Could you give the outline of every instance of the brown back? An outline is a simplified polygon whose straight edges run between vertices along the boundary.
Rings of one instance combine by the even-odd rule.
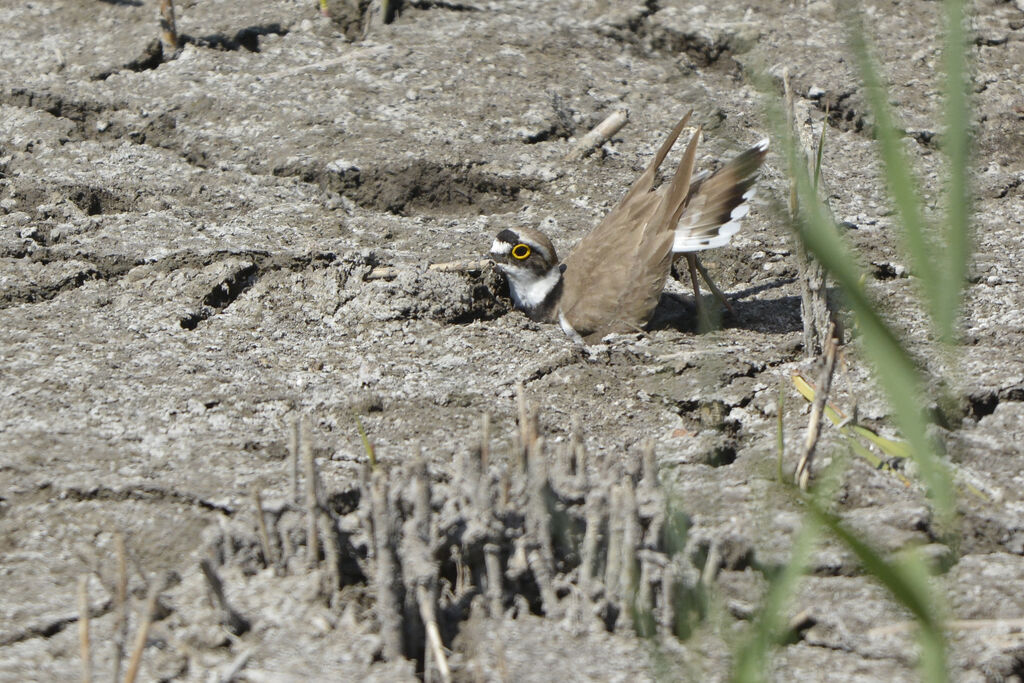
[[[582,336],[598,337],[611,332],[624,332],[639,329],[648,321],[658,302],[671,266],[675,224],[687,198],[700,131],[694,134],[671,182],[652,191],[658,169],[690,118],[688,113],[676,126],[649,165],[618,204],[598,226],[583,238],[565,261],[564,288],[560,308],[570,325]]]

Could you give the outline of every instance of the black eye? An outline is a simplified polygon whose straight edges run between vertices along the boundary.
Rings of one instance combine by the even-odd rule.
[[[531,253],[531,249],[528,245],[520,243],[515,246],[511,251],[513,257],[519,260],[523,260],[529,257]]]

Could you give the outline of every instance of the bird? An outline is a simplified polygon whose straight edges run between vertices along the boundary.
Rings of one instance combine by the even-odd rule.
[[[589,345],[611,333],[639,331],[650,321],[677,257],[686,256],[695,290],[695,299],[699,299],[694,269],[696,252],[725,245],[740,228],[740,220],[747,214],[757,173],[767,154],[769,142],[766,138],[736,156],[713,173],[692,174],[701,131],[697,126],[671,179],[655,188],[659,168],[692,117],[692,110],[679,121],[648,165],[609,214],[575,246],[563,263],[550,239],[540,230],[528,227],[507,228],[498,233],[490,247],[490,259],[506,278],[514,305],[534,321],[557,323],[571,339]]]

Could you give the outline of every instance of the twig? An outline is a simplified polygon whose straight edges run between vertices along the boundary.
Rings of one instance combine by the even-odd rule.
[[[219,678],[219,683],[231,683],[237,676],[245,666],[253,653],[253,650],[249,649],[239,654],[232,662],[229,667]]]
[[[539,588],[542,606],[547,617],[555,617],[559,612],[557,595],[554,589],[554,557],[550,515],[547,504],[549,481],[544,451],[544,437],[534,437],[528,450],[528,469],[527,473],[528,499],[526,514],[526,534],[533,549],[527,556],[529,567]],[[527,406],[527,411],[531,417],[531,434],[536,435],[536,410],[531,406]]]
[[[487,588],[486,592],[491,618],[497,618],[501,616],[503,608],[503,585],[500,558],[500,546],[495,543],[486,543],[484,547],[485,568],[487,581]]]
[[[483,271],[491,261],[485,260],[461,260],[457,261],[433,263],[428,265],[427,270],[437,272],[449,273],[456,272],[466,272],[470,273]],[[364,277],[364,281],[377,280],[393,280],[402,272],[401,268],[390,266],[376,266]]]
[[[708,551],[703,568],[700,574],[700,583],[706,588],[711,588],[722,566],[722,562],[720,544],[717,539],[712,539]]]
[[[372,531],[375,565],[375,580],[377,595],[376,609],[382,642],[384,660],[391,662],[403,659],[402,605],[404,600],[401,581],[398,576],[399,570],[394,550],[394,539],[395,527],[388,505],[388,483],[386,473],[379,469],[371,472],[371,509]]]
[[[805,356],[811,357],[824,352],[827,341],[825,335],[841,337],[843,333],[828,332],[829,328],[836,320],[827,297],[826,277],[822,265],[808,254],[801,239],[797,236],[794,240],[801,285],[801,314],[803,325],[803,337]],[[812,166],[810,151],[814,145],[810,135],[804,126],[797,125],[795,100],[789,77],[789,72],[787,68],[783,72],[783,81],[787,122],[798,150],[797,158]],[[796,180],[796,169],[791,169],[789,207],[792,220],[796,226],[801,217]],[[830,211],[823,185],[819,182],[815,189],[826,210]],[[819,143],[819,154],[823,139]]]
[[[160,9],[160,17],[161,39],[164,60],[169,60],[175,57],[180,47],[179,37],[176,28],[175,13],[173,0],[161,0]]]
[[[436,615],[436,611],[430,590],[425,585],[419,584],[417,588],[417,600],[422,621],[426,627],[427,641],[443,682],[447,683],[451,682],[451,674],[441,638]]]
[[[300,451],[303,465],[305,481],[305,504],[307,515],[307,537],[308,563],[311,568],[316,567],[319,561],[320,550],[319,545],[318,522],[319,513],[318,478],[313,450],[311,429],[308,417],[304,415],[301,419]]]
[[[611,114],[589,132],[578,140],[565,156],[563,160],[569,162],[581,159],[588,154],[595,148],[601,145],[617,133],[628,121],[628,110],[620,109]]]
[[[985,619],[951,620],[942,623],[943,627],[949,630],[984,630],[993,629],[1006,630],[1019,633],[1024,629],[1024,618],[1016,618],[1012,619]],[[919,625],[919,621],[905,621],[873,628],[866,631],[869,637],[890,635],[900,633],[909,632]]]
[[[152,621],[158,594],[158,589],[155,577],[151,582],[143,614],[137,631],[134,645],[125,676],[125,683],[134,683],[141,665],[142,658]]]
[[[653,439],[647,437],[642,444],[642,457],[641,464],[642,466],[641,485],[652,489],[656,487],[658,482],[658,466],[655,451],[655,443]]]
[[[80,574],[78,582],[78,608],[79,614],[78,627],[81,663],[82,663],[82,683],[91,683],[92,677],[92,663],[90,639],[90,619],[88,593],[89,574]]]
[[[251,627],[250,622],[229,604],[224,590],[223,583],[210,560],[205,558],[200,561],[200,567],[209,588],[214,596],[222,615],[222,623],[234,636],[239,636],[249,631]]]
[[[124,534],[115,531],[114,539],[117,567],[115,590],[115,616],[112,642],[114,650],[112,680],[116,683],[120,680],[122,663],[124,656],[124,650],[127,637],[127,590],[128,586],[127,563],[127,555]]]
[[[639,513],[635,489],[631,477],[624,477],[622,503],[619,512],[623,518],[622,526],[623,532],[620,549],[621,555],[617,598],[620,605],[620,620],[625,630],[632,630],[635,625],[632,612],[629,608],[639,588],[639,569],[637,557],[641,531],[639,521]]]
[[[253,485],[251,493],[256,514],[258,536],[261,547],[264,567],[272,566],[276,565],[275,559],[273,558],[268,530],[264,515],[261,495],[259,489]]]
[[[821,421],[830,389],[836,361],[837,341],[832,335],[834,328],[830,328],[826,341],[825,360],[818,382],[818,389],[812,407],[802,454],[795,472],[795,480],[802,490],[807,490],[809,482],[814,454],[820,434]]]
[[[592,599],[596,591],[593,581],[597,571],[598,552],[602,538],[601,530],[605,523],[605,511],[607,507],[607,497],[602,489],[596,488],[588,493],[585,502],[585,530],[582,545],[579,585],[582,591],[588,599]]]
[[[608,508],[608,530],[605,556],[606,560],[604,577],[605,595],[607,600],[616,601],[618,597],[617,590],[619,579],[622,555],[622,542],[624,531],[623,499],[624,495],[621,485],[614,485],[611,489],[610,504]]]
[[[481,419],[480,465],[480,471],[482,475],[486,476],[489,470],[490,462],[491,417],[489,413],[483,412]]]
[[[300,430],[298,417],[294,417],[290,425],[290,429],[288,446],[290,471],[289,472],[290,488],[292,492],[292,499],[296,504],[300,504],[299,489],[299,446]]]

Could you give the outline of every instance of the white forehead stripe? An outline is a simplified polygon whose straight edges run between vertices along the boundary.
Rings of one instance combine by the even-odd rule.
[[[506,242],[496,239],[495,239],[491,247],[490,252],[493,254],[507,254],[512,250],[512,245]]]

